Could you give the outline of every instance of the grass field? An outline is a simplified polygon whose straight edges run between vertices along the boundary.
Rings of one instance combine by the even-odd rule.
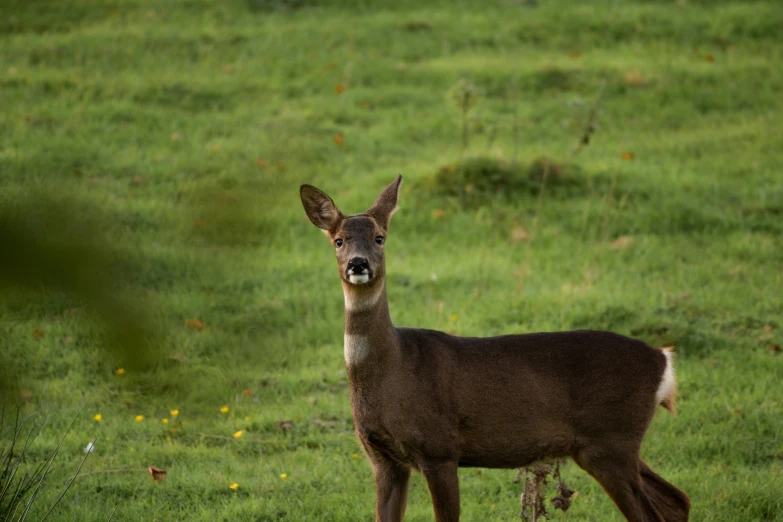
[[[152,368],[136,369],[106,354],[102,332],[80,299],[46,290],[6,298],[0,312],[1,358],[7,372],[16,375],[24,412],[49,415],[31,457],[51,451],[83,404],[32,519],[40,519],[75,471],[86,443],[97,436],[96,448],[52,519],[85,521],[128,520],[360,521],[373,518],[374,490],[370,466],[353,437],[342,351],[342,295],[329,243],[306,219],[297,192],[303,182],[327,191],[345,212],[363,212],[398,172],[405,181],[387,247],[390,309],[396,325],[437,328],[468,336],[582,328],[607,329],[679,349],[679,415],[657,414],[642,453],[654,469],[691,495],[693,521],[783,521],[783,296],[783,9],[776,2],[598,1],[583,5],[565,0],[395,3],[292,1],[13,0],[0,7],[0,198],[5,206],[39,191],[73,195],[80,212],[106,214],[102,233],[130,267],[117,286],[144,302],[161,334]],[[512,471],[467,469],[460,472],[463,520],[517,520],[520,491]],[[560,521],[622,520],[611,501],[588,476],[569,463],[565,476],[580,496]],[[464,78],[481,94],[466,118],[469,142],[463,151],[462,113],[449,102],[449,90]],[[433,520],[424,480],[413,477],[406,521]],[[167,478],[156,486],[144,469],[150,465],[167,470]],[[592,121],[590,144],[579,149],[580,138]]]

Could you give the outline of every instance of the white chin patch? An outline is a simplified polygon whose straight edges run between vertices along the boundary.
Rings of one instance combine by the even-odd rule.
[[[349,282],[353,284],[363,284],[368,283],[370,278],[368,274],[360,274],[358,275],[352,274],[348,276]]]

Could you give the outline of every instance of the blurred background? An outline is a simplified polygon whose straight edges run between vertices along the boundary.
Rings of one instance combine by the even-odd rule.
[[[680,386],[679,416],[657,415],[642,451],[655,470],[691,495],[694,521],[783,520],[783,401],[780,397],[783,333],[783,134],[783,8],[778,1],[604,0],[577,3],[558,0],[415,1],[331,0],[4,0],[0,10],[0,492],[0,517],[41,519],[51,508],[51,520],[372,520],[375,499],[371,469],[353,436],[342,351],[343,299],[330,245],[308,221],[299,201],[298,185],[310,183],[330,194],[344,213],[363,212],[399,172],[405,180],[386,248],[390,307],[394,323],[478,336],[578,328],[608,329],[658,345],[677,345]],[[461,470],[462,511],[464,520],[516,520],[521,489],[511,470]],[[570,464],[563,473],[579,495],[562,520],[622,520],[596,482]],[[415,476],[406,520],[433,520],[426,484]]]

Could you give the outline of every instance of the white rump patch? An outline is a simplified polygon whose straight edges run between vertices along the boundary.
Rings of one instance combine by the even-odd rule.
[[[352,366],[359,363],[369,355],[369,340],[367,336],[361,335],[344,334],[344,355],[347,366]]]
[[[666,358],[666,365],[661,382],[656,393],[656,405],[661,404],[665,398],[669,397],[674,393],[675,379],[675,372],[673,364],[673,353],[669,350],[664,350],[662,351]]]

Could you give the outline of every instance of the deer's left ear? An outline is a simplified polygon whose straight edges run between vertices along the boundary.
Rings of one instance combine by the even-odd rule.
[[[300,195],[303,206],[308,217],[314,225],[328,232],[334,232],[343,216],[330,197],[319,189],[310,185],[302,185],[300,188]]]
[[[402,176],[398,175],[396,179],[381,193],[375,202],[366,213],[373,217],[376,221],[384,230],[388,230],[389,223],[392,216],[396,211],[398,207],[398,199]]]

